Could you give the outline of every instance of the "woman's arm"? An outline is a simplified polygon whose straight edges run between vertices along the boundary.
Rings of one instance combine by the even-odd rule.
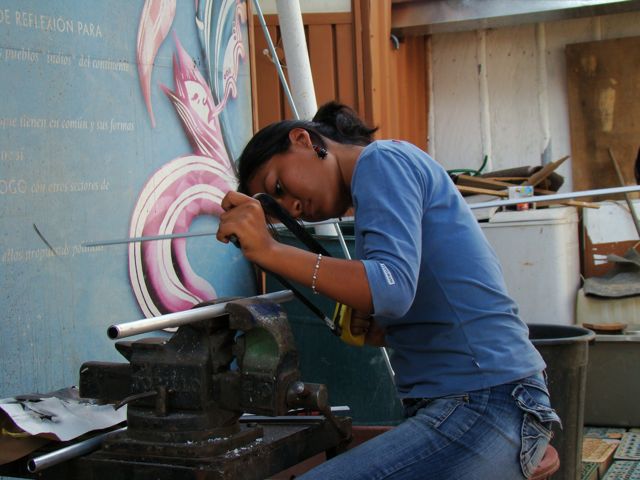
[[[316,276],[315,288],[317,292],[360,311],[371,314],[373,310],[372,298],[364,266],[361,261],[341,259],[323,256],[316,271],[317,254],[278,242],[269,233],[264,212],[258,200],[232,191],[227,193],[222,202],[222,207],[225,211],[221,216],[217,235],[217,239],[227,244],[234,235],[238,239],[244,256],[264,269],[311,288],[314,272]]]

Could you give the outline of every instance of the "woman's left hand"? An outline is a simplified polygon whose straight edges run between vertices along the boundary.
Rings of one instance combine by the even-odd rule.
[[[220,221],[216,238],[225,244],[232,240],[238,243],[245,257],[250,261],[260,264],[260,260],[268,254],[275,241],[268,230],[264,211],[259,201],[241,193],[233,191],[229,191],[222,200],[221,206],[225,211],[220,217]]]
[[[350,327],[352,336],[365,335],[365,343],[374,346],[384,346],[386,333],[385,329],[377,324],[371,315],[356,310],[352,311]]]

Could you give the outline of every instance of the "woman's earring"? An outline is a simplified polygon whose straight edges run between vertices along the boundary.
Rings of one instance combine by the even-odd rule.
[[[320,159],[325,159],[328,154],[328,152],[326,148],[316,145],[312,145],[313,150],[315,151],[317,155]]]

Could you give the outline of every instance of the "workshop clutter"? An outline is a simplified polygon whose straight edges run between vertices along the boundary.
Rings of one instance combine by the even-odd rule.
[[[95,438],[95,431],[126,420],[126,426],[99,441],[90,449],[68,455],[62,445],[46,445],[46,452],[33,449],[30,456],[0,465],[0,475],[27,478],[45,468],[45,478],[83,478],[97,480],[116,478],[200,478],[204,479],[241,478],[248,480],[262,480],[321,452],[342,452],[351,438],[351,418],[335,416],[328,402],[326,386],[303,381],[298,368],[297,351],[285,312],[277,302],[285,302],[293,296],[289,290],[272,294],[210,303],[185,311],[108,327],[110,338],[120,338],[171,326],[178,327],[172,336],[147,337],[136,341],[120,341],[114,346],[127,361],[121,363],[90,361],[80,367],[78,411],[95,404],[118,415],[91,429],[84,428],[79,434],[92,430],[93,437],[87,440],[65,435],[64,440],[79,442],[74,447]],[[59,427],[69,423],[68,408],[53,409],[67,400],[30,395],[18,402],[1,403],[4,412],[11,406],[16,414],[10,417],[17,426],[27,413],[33,412],[44,433],[50,432],[48,423]],[[29,436],[27,430],[13,429],[18,439]],[[71,417],[85,420],[88,414]]]
[[[554,171],[563,164],[569,157],[565,156],[544,166],[536,166],[520,167],[495,171],[483,174],[479,171],[459,170],[449,170],[450,176],[463,196],[467,197],[474,196],[505,198],[523,198],[522,203],[516,203],[513,209],[518,210],[524,210],[528,209],[535,196],[542,196],[557,193],[564,182],[564,178]],[[571,206],[597,208],[593,203],[570,199],[560,199],[544,203],[548,205],[566,205]]]

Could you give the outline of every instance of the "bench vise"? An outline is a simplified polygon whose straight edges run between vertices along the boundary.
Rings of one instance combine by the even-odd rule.
[[[199,306],[190,311],[197,320],[187,319],[171,336],[116,342],[116,349],[127,359],[126,363],[86,362],[80,369],[80,396],[127,407],[127,428],[106,438],[100,449],[74,460],[62,470],[57,466],[40,473],[42,478],[78,478],[91,480],[136,479],[225,479],[262,480],[321,452],[332,455],[346,448],[351,436],[351,420],[347,417],[336,417],[331,413],[326,386],[302,382],[298,365],[298,356],[286,314],[279,304],[261,297],[250,297],[213,305],[222,307],[221,314],[205,318],[195,313],[209,306]],[[315,411],[316,415],[300,416],[299,411]]]

